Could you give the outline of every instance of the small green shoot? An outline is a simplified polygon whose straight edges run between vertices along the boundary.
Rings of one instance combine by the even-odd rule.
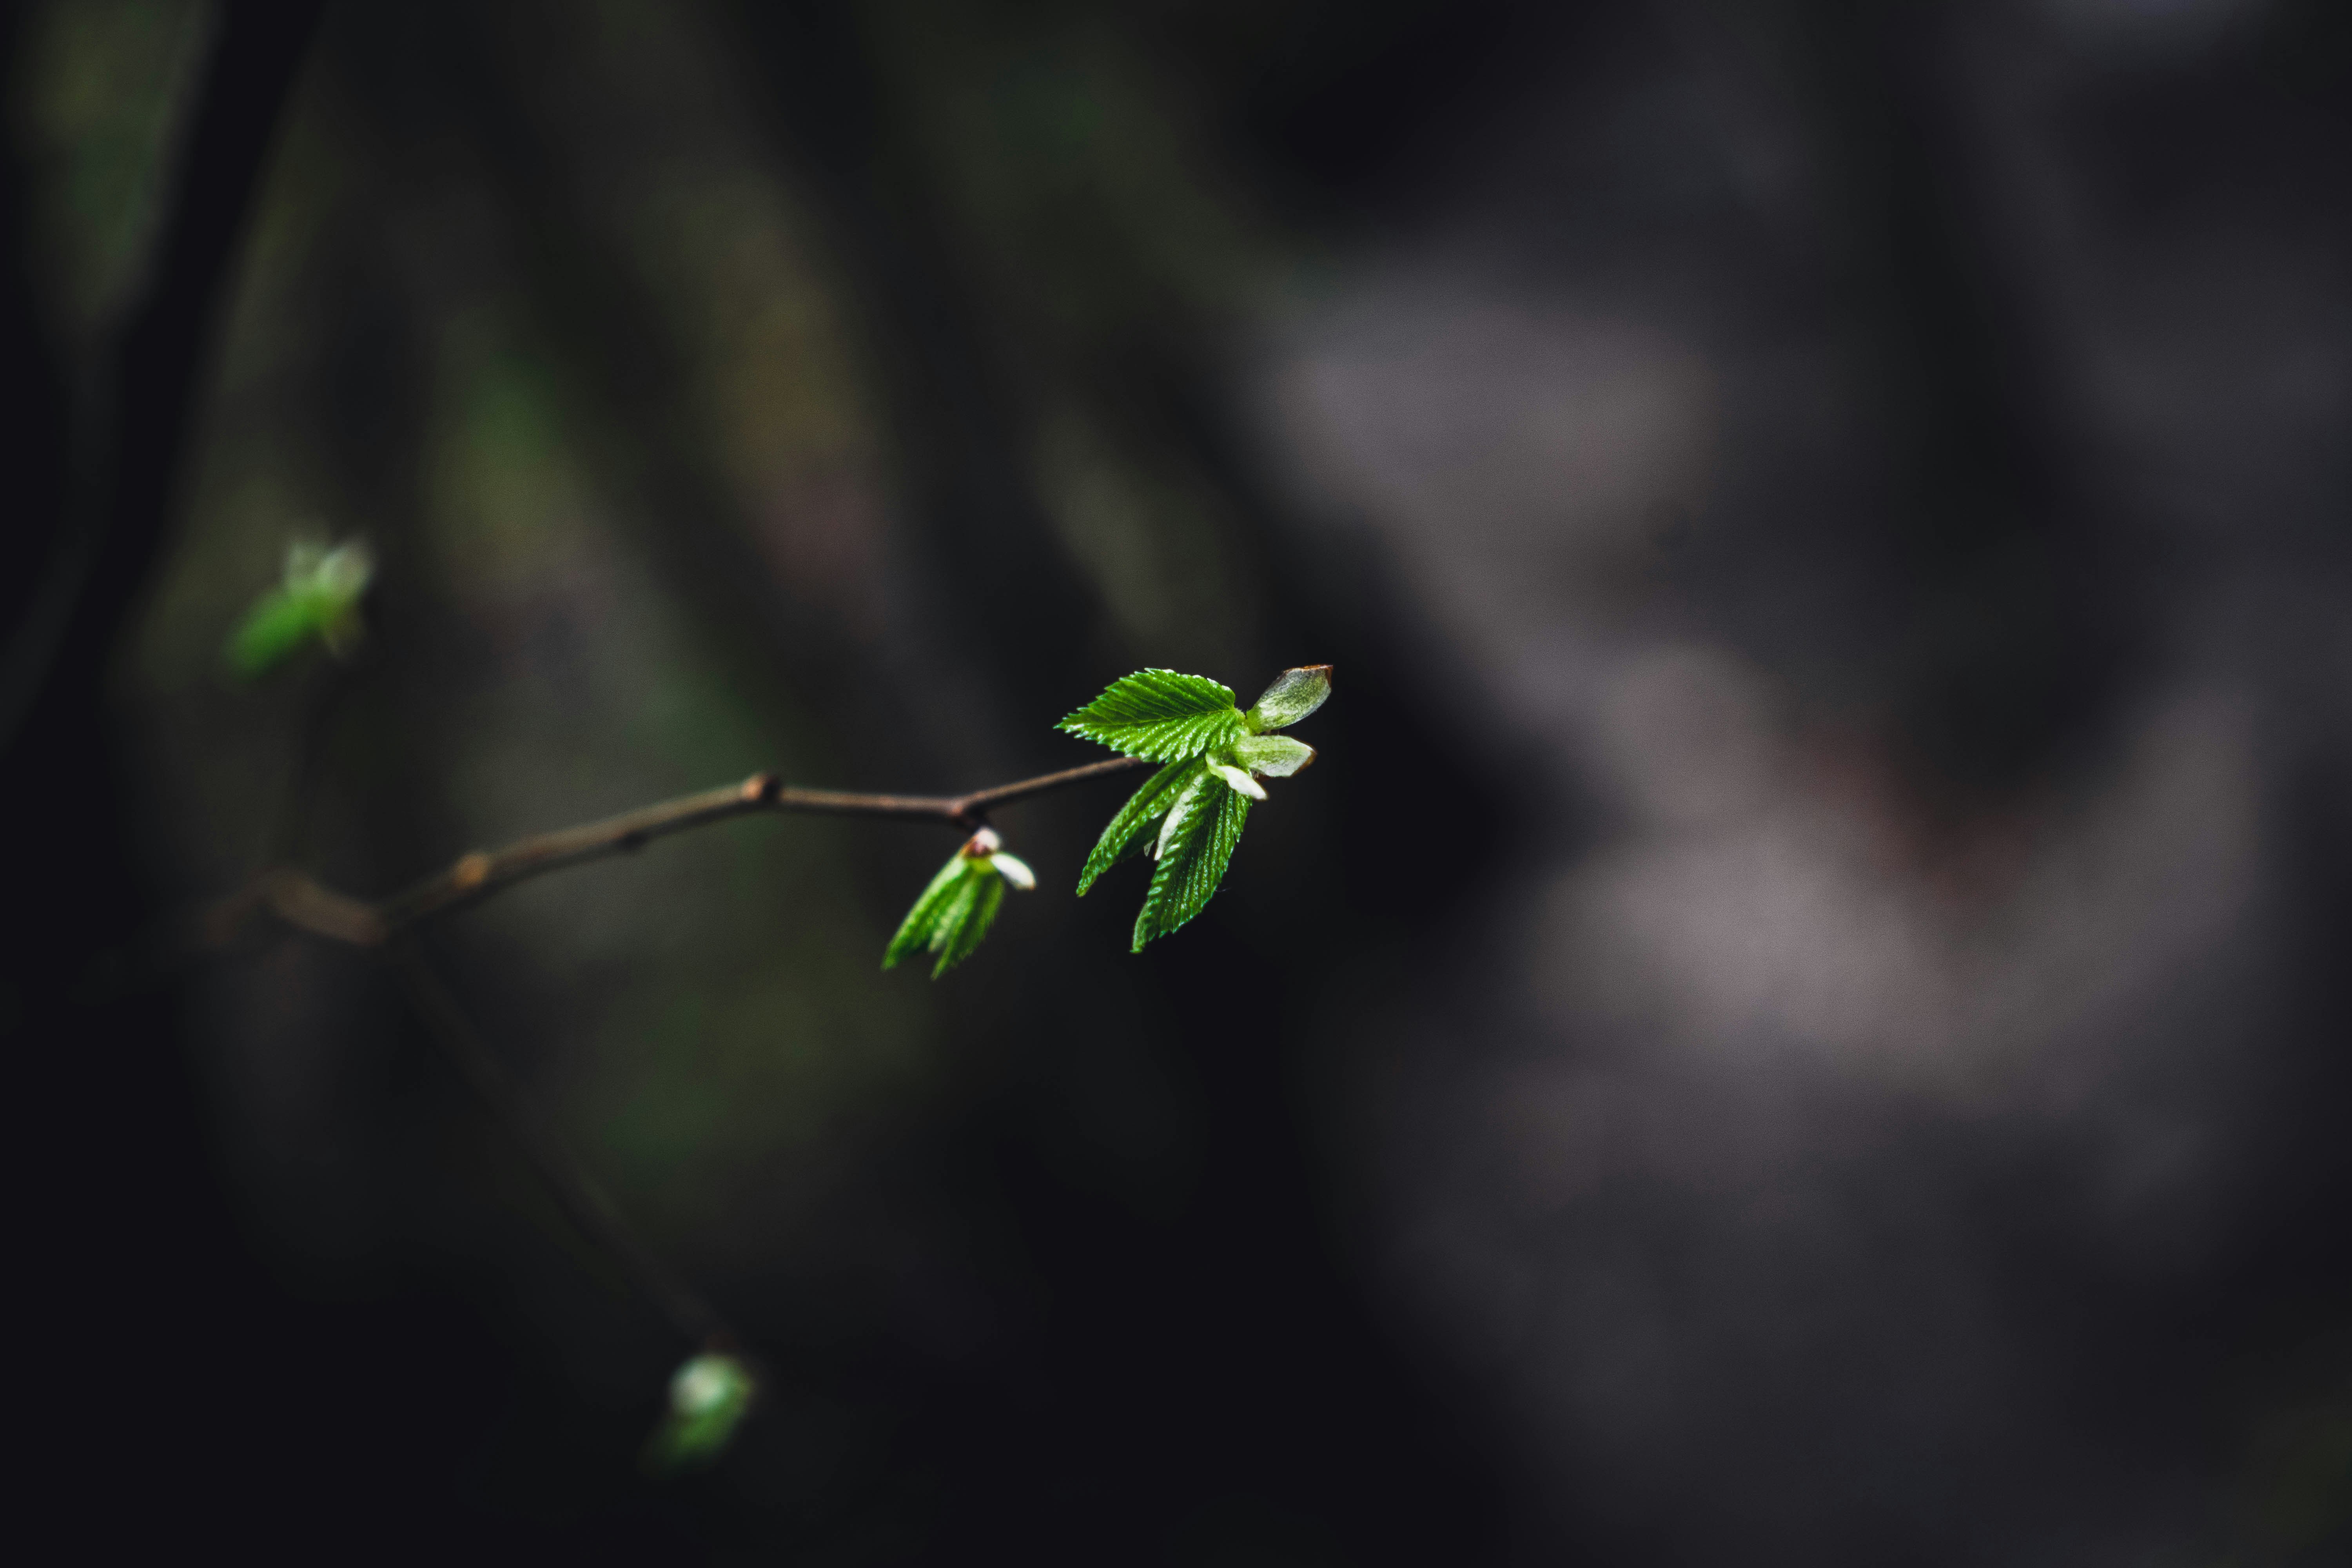
[[[248,681],[259,679],[316,641],[338,658],[348,655],[359,643],[362,630],[358,608],[375,572],[373,555],[362,542],[351,541],[331,548],[312,542],[298,542],[289,547],[282,583],[261,595],[240,622],[225,647],[225,658],[235,674]]]
[[[669,1475],[707,1466],[716,1461],[724,1452],[754,1400],[758,1384],[749,1367],[737,1356],[708,1352],[689,1359],[677,1369],[670,1383],[668,1408],[646,1445],[645,1468],[655,1475]]]
[[[1268,798],[1260,779],[1292,777],[1315,759],[1313,747],[1268,732],[1298,722],[1320,707],[1331,691],[1331,666],[1299,667],[1282,672],[1246,712],[1238,708],[1232,689],[1206,678],[1154,668],[1124,677],[1056,726],[1129,756],[1164,763],[1115,815],[1084,863],[1076,889],[1082,897],[1110,868],[1140,854],[1156,862],[1133,934],[1131,952],[1179,929],[1198,915],[1220,887],[1253,803]],[[997,835],[983,827],[958,851],[919,896],[885,952],[886,970],[921,951],[936,954],[935,980],[975,950],[997,916],[1006,881],[1025,890],[1035,884],[1027,866],[1003,851]]]
[[[920,950],[938,955],[931,975],[935,981],[974,952],[996,919],[1008,883],[1025,891],[1034,888],[1034,875],[1024,862],[1003,850],[999,835],[983,826],[964,844],[919,896],[887,949],[882,967],[887,970]]]
[[[1219,887],[1253,803],[1267,797],[1258,779],[1291,777],[1314,760],[1313,749],[1291,739],[1264,733],[1298,722],[1320,707],[1331,690],[1331,666],[1309,666],[1285,670],[1245,713],[1236,708],[1231,689],[1203,678],[1152,668],[1124,678],[1057,726],[1129,755],[1167,763],[1114,816],[1082,868],[1077,889],[1082,897],[1107,869],[1147,850],[1158,862],[1134,929],[1132,952],[1182,927],[1202,910]]]

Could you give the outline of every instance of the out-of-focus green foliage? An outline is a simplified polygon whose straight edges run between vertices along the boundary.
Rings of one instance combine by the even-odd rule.
[[[754,1400],[758,1384],[750,1368],[738,1357],[722,1353],[704,1353],[689,1359],[677,1369],[670,1383],[668,1407],[647,1443],[644,1458],[646,1469],[658,1476],[708,1466],[722,1456]]]
[[[256,600],[225,647],[225,657],[234,672],[247,680],[259,679],[316,641],[340,658],[355,647],[362,633],[357,609],[374,574],[373,557],[363,543],[352,540],[331,549],[314,542],[298,542],[289,547],[283,581]]]
[[[1034,876],[1024,861],[1002,851],[1000,837],[985,827],[972,837],[941,869],[919,898],[887,947],[882,966],[887,970],[919,950],[939,955],[931,975],[936,980],[975,951],[994,921],[1008,881],[1025,891],[1034,887]]]
[[[1108,826],[1081,871],[1077,890],[1082,897],[1104,871],[1147,847],[1158,864],[1134,931],[1132,952],[1185,924],[1203,909],[1218,888],[1246,820],[1250,802],[1267,798],[1258,777],[1289,777],[1311,763],[1315,752],[1302,743],[1259,731],[1286,727],[1313,713],[1330,694],[1330,667],[1314,666],[1285,670],[1245,714],[1236,708],[1231,689],[1203,678],[1152,668],[1122,678],[1092,702],[1064,719],[1058,727],[1129,754],[1169,763],[1131,797]]]
[[[198,878],[233,886],[293,795],[322,877],[395,878],[465,843],[493,843],[767,767],[853,787],[916,783],[934,764],[997,777],[985,703],[937,714],[919,700],[967,661],[930,650],[904,618],[963,521],[960,487],[927,492],[938,415],[900,365],[909,288],[969,300],[988,346],[971,372],[1034,392],[1002,404],[1006,483],[1037,489],[1035,518],[990,548],[1041,582],[1068,574],[1082,597],[1051,612],[1129,669],[1155,658],[1190,668],[1254,668],[1260,588],[1248,510],[1157,403],[1113,393],[1255,309],[1269,257],[1184,115],[1149,93],[1164,62],[1090,17],[938,0],[891,1],[874,64],[901,108],[877,166],[919,181],[956,238],[909,280],[871,264],[897,246],[775,142],[762,60],[720,8],[626,1],[519,21],[508,8],[333,8],[257,204],[190,476],[187,517],[130,666],[141,742],[175,784],[163,806]],[[467,917],[516,998],[517,1047],[551,1131],[584,1152],[656,1248],[730,1277],[782,1267],[814,1310],[846,1319],[871,1310],[877,1232],[912,1256],[934,1245],[920,1222],[873,1208],[919,1143],[904,1129],[968,1092],[956,1045],[1003,1024],[874,970],[872,940],[891,934],[860,824],[742,822],[517,891]],[[303,518],[367,531],[401,600],[360,606],[387,679],[342,681],[323,721],[294,704],[240,700],[204,676]],[[1154,1076],[1116,1105],[1158,1131],[1087,1142],[1109,1182],[1180,1181],[1191,1110]],[[934,953],[935,971],[968,955],[1027,868],[999,852]],[[366,1244],[339,1190],[299,1180],[321,1255]],[[314,986],[305,1006],[256,1030],[333,1031],[338,993]],[[43,0],[84,19],[194,0]],[[494,1266],[527,1279],[538,1263],[502,1248]],[[45,194],[84,167],[38,162]],[[919,714],[902,740],[872,713]],[[358,1149],[323,1121],[300,1131]],[[442,90],[458,65],[481,91]]]
[[[23,153],[37,177],[31,182],[36,217],[29,258],[65,336],[74,340],[115,320],[140,285],[152,236],[164,213],[173,148],[214,19],[201,0],[48,0],[21,6],[21,65],[12,107]]]
[[[1254,668],[1260,587],[1246,508],[1156,402],[1102,394],[1255,310],[1283,258],[1244,214],[1161,58],[1087,16],[919,0],[877,12],[896,121],[882,163],[919,180],[956,234],[929,282],[871,265],[895,245],[775,143],[762,49],[721,8],[622,0],[519,25],[507,8],[333,8],[260,191],[189,478],[186,527],[160,574],[127,690],[194,878],[234,885],[248,844],[271,841],[282,780],[301,777],[322,875],[395,878],[463,843],[493,843],[768,768],[849,786],[909,784],[933,764],[997,777],[979,726],[921,707],[942,674],[903,618],[961,530],[961,489],[927,489],[938,414],[903,368],[904,288],[945,289],[992,326],[972,373],[1034,389],[1003,407],[1006,482],[1038,488],[1034,523],[991,550],[1082,595],[1054,613],[1130,668]],[[874,854],[904,853],[904,837],[814,818],[781,832],[750,823],[516,892],[468,918],[515,961],[508,979],[560,1051],[538,1087],[551,1124],[584,1151],[658,1245],[730,1269],[785,1254],[813,1268],[864,1187],[810,1173],[888,1169],[899,1119],[961,1091],[946,1043],[977,1026],[875,962],[910,900],[875,902]],[[399,679],[349,682],[314,733],[298,706],[235,700],[218,649],[305,518],[367,532],[401,605],[363,604],[369,647]],[[446,95],[433,86],[451,60],[480,74],[480,94]],[[900,737],[865,718],[886,710],[926,714]],[[60,11],[135,0],[44,0]]]

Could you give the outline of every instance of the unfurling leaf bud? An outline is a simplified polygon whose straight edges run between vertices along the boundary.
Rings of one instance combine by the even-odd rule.
[[[1285,729],[1310,715],[1327,700],[1332,689],[1332,665],[1294,668],[1281,672],[1244,717],[1252,733]]]
[[[1232,749],[1236,763],[1255,776],[1283,778],[1292,776],[1312,763],[1316,755],[1314,749],[1288,737],[1270,735],[1253,735],[1239,741]]]
[[[919,950],[938,955],[931,977],[937,979],[974,952],[992,924],[1002,904],[1007,883],[1024,891],[1035,888],[1035,875],[1024,861],[1002,850],[1002,838],[992,829],[982,826],[964,843],[918,899],[887,948],[882,966],[887,970]]]

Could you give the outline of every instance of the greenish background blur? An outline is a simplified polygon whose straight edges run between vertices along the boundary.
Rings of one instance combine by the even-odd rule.
[[[1213,673],[1249,696],[1281,666],[1323,656],[1220,392],[1245,340],[1312,266],[1217,142],[1224,49],[1277,48],[1294,16],[927,5],[791,9],[624,4],[332,7],[295,81],[238,251],[165,547],[110,681],[165,902],[203,900],[280,859],[373,896],[466,850],[772,768],[796,784],[902,791],[966,789],[1095,759],[1051,723],[1124,671],[1152,663]],[[1125,953],[1138,886],[1068,896],[1118,784],[1007,809],[997,823],[1046,881],[946,985],[878,968],[885,939],[955,839],[944,828],[815,818],[745,820],[517,890],[433,933],[437,955],[534,1100],[660,1253],[742,1325],[770,1379],[767,1404],[719,1477],[663,1486],[634,1468],[683,1346],[565,1221],[364,962],[283,939],[198,975],[188,998],[213,1160],[306,1361],[357,1356],[362,1371],[310,1373],[251,1462],[341,1531],[391,1486],[425,1499],[400,1538],[550,1530],[572,1550],[783,1549],[835,1561],[959,1559],[988,1535],[1207,1555],[1296,1539],[1318,1558],[1363,1529],[1250,1473],[1303,1466],[1357,1491],[1349,1458],[1412,1418],[1390,1413],[1323,1455],[1350,1407],[1420,1399],[1343,1296],[1304,1174],[1293,1077],[1305,1012],[1287,978],[1338,940],[1330,766],[1260,816],[1210,940],[1151,963]],[[64,356],[99,363],[139,292],[218,14],[205,4],[65,2],[26,12],[15,76],[33,284]],[[220,649],[292,542],[356,539],[378,560],[361,650],[238,681]],[[1266,1292],[1303,1322],[1234,1356]],[[1266,1433],[1259,1390],[1289,1380],[1303,1427]],[[1293,1368],[1298,1333],[1338,1342]]]

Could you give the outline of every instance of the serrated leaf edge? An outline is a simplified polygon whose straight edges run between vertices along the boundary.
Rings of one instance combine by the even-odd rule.
[[[1130,952],[1139,952],[1148,942],[1178,931],[1199,914],[1217,891],[1245,824],[1251,800],[1236,790],[1195,787],[1171,815],[1173,834],[1163,834],[1163,848],[1142,909],[1139,911]]]
[[[1094,699],[1056,723],[1056,728],[1129,755],[1166,763],[1184,761],[1230,742],[1248,731],[1231,689],[1209,678],[1154,667],[1119,678]],[[1127,717],[1103,710],[1107,705],[1124,700],[1139,705],[1187,697],[1197,703],[1150,717]],[[1155,684],[1152,677],[1185,684],[1173,691]]]
[[[1171,806],[1184,782],[1181,776],[1189,768],[1203,765],[1203,759],[1197,757],[1169,763],[1143,784],[1115,815],[1090,852],[1078,878],[1077,895],[1084,896],[1101,875],[1140,851],[1152,833],[1154,822]]]

